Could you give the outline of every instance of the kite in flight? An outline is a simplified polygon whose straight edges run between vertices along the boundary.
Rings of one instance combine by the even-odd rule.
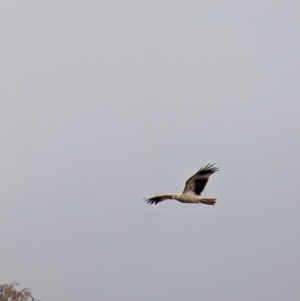
[[[146,199],[147,203],[156,205],[160,202],[170,199],[173,199],[183,203],[200,203],[210,205],[215,205],[217,199],[213,198],[201,197],[201,194],[205,187],[208,181],[210,176],[214,173],[220,169],[213,166],[216,164],[209,164],[203,167],[194,175],[187,180],[185,187],[182,193],[176,194],[169,194],[161,195]]]

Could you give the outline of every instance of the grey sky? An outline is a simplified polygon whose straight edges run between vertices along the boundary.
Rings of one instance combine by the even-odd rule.
[[[299,57],[300,1],[133,1],[0,1],[1,54],[0,85],[1,158],[0,265],[0,283],[8,283],[15,279],[23,286],[31,288],[34,296],[42,301],[59,300],[151,301],[155,300],[266,301],[298,300],[300,296],[300,227],[299,210],[300,146],[299,131],[300,61]],[[140,200],[164,192],[181,192],[188,177],[210,161],[221,167],[221,171],[213,175],[203,195],[219,198],[217,206],[187,205],[169,201],[151,207]]]

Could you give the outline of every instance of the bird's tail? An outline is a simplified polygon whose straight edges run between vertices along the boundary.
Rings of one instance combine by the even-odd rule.
[[[217,201],[217,199],[215,198],[203,198],[200,200],[200,204],[201,203],[209,205],[215,205]]]

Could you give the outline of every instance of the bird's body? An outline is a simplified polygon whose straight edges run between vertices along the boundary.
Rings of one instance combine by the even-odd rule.
[[[212,198],[201,197],[201,193],[204,189],[209,178],[213,173],[220,169],[214,166],[213,168],[214,164],[208,164],[207,166],[203,167],[194,175],[187,180],[185,187],[183,192],[178,194],[169,194],[161,195],[146,199],[147,203],[152,204],[157,204],[162,201],[169,199],[173,199],[178,201],[182,203],[201,203],[209,205],[214,205],[218,199]]]
[[[172,199],[174,199],[182,203],[202,203],[214,205],[216,203],[217,199],[213,198],[204,198],[200,196],[193,194],[185,194],[181,193],[173,196]]]

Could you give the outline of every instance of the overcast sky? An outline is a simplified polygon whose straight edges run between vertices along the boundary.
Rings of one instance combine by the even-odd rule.
[[[300,296],[300,205],[299,190],[300,168],[300,39],[300,1],[195,1],[147,1],[80,1],[76,0],[26,1],[4,1],[0,5],[0,77],[0,125],[1,136],[0,283],[9,283],[15,279],[22,287],[29,287],[36,298],[45,301],[103,300],[108,301],[183,301],[267,301],[298,300]],[[222,169],[212,176],[202,195],[219,198],[216,206],[184,204],[169,200],[154,207],[144,203],[141,198],[168,192],[181,193],[186,179],[207,163],[214,163]]]

